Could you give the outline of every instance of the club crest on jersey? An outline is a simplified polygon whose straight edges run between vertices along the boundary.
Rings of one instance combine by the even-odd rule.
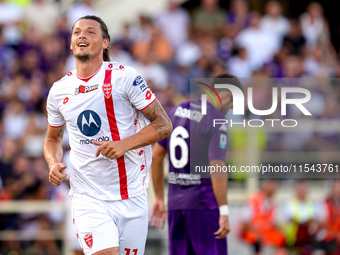
[[[144,81],[144,80],[141,76],[137,76],[134,81],[133,84],[133,86],[137,86],[143,83]]]
[[[92,248],[93,242],[93,238],[92,233],[88,233],[84,236],[84,240],[86,244],[89,248]]]
[[[103,91],[104,95],[106,98],[110,98],[112,94],[112,85],[108,83],[106,84],[104,84],[103,87]]]
[[[80,93],[87,93],[98,89],[99,85],[97,83],[96,85],[88,86],[81,85],[77,88],[75,90],[75,95],[79,94]]]

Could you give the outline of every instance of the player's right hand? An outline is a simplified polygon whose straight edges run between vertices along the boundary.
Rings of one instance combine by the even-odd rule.
[[[149,221],[151,224],[153,226],[157,228],[161,225],[161,228],[164,229],[166,216],[166,211],[165,204],[163,199],[157,199],[157,197],[154,203],[151,215]]]
[[[229,220],[227,215],[220,215],[219,222],[219,229],[214,233],[216,237],[215,238],[217,239],[221,239],[226,238],[227,235],[230,231]]]
[[[56,186],[57,187],[62,183],[63,179],[65,179],[67,175],[68,174],[64,174],[60,173],[67,167],[64,163],[54,163],[49,166],[50,171],[49,174],[49,182]]]

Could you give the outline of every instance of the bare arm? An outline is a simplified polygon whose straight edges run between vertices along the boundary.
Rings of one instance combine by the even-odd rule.
[[[150,218],[151,225],[157,227],[162,226],[160,227],[164,228],[166,215],[166,210],[164,200],[164,181],[163,162],[165,155],[166,157],[167,150],[163,147],[157,143],[154,146],[153,150],[151,170],[151,174],[153,183],[154,190],[156,199],[155,200]]]
[[[96,157],[98,157],[100,153],[105,156],[111,159],[117,158],[123,155],[127,151],[133,149],[139,148],[144,146],[152,144],[170,135],[172,130],[172,124],[169,118],[160,104],[157,99],[152,103],[148,107],[141,111],[151,122],[150,124],[145,127],[139,132],[131,136],[120,141],[115,141],[101,142],[93,141],[92,143],[100,146],[96,153]]]
[[[61,174],[61,171],[65,169],[66,165],[61,162],[63,156],[62,143],[63,133],[64,135],[65,124],[61,127],[55,128],[48,125],[46,136],[44,142],[44,156],[46,161],[49,166],[50,172],[49,176],[49,180],[53,185],[58,186],[60,185],[62,181],[67,175],[65,174]]]
[[[47,132],[44,143],[44,153],[45,159],[47,162],[49,166],[53,163],[60,163],[62,159],[63,155],[62,146],[62,140],[64,132],[65,127],[65,123],[62,127],[59,127],[55,128],[48,125]]]
[[[227,174],[222,172],[223,173],[213,173],[211,176],[212,185],[214,194],[216,199],[219,206],[226,205],[227,205],[227,184],[228,180],[227,178]],[[215,234],[217,239],[221,239],[226,237],[226,236],[230,231],[229,220],[227,215],[220,215],[219,220],[219,229],[213,234]],[[210,166],[219,166],[222,168],[224,165],[224,161],[222,160],[214,160],[210,161]]]
[[[157,199],[164,200],[164,179],[163,162],[165,155],[166,157],[167,150],[163,147],[157,143],[154,146],[153,150],[151,170],[152,175],[152,179],[155,195]]]
[[[228,183],[227,174],[225,173],[212,173],[211,178],[213,190],[216,199],[219,206],[226,205],[227,203],[227,181]],[[224,162],[221,160],[214,160],[210,161],[210,166],[214,166],[215,168],[218,164],[221,168],[224,166]]]
[[[124,139],[128,146],[128,150],[134,149],[148,145],[156,142],[162,139],[167,137],[171,134],[172,130],[172,124],[168,116],[161,105],[157,99],[152,103],[148,107],[141,111],[145,116],[147,118],[152,122],[136,134],[128,138]]]

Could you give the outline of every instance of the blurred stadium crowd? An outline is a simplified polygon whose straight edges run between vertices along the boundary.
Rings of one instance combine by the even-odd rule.
[[[328,24],[321,5],[312,1],[301,16],[293,19],[284,16],[280,2],[272,0],[267,1],[262,13],[251,11],[246,0],[232,0],[228,9],[220,8],[217,0],[201,0],[200,6],[189,12],[174,1],[169,1],[167,9],[155,17],[140,16],[134,23],[123,25],[120,37],[113,39],[110,48],[112,60],[134,67],[141,73],[166,110],[189,97],[191,77],[212,77],[220,73],[227,71],[241,78],[296,78],[309,77],[326,79],[339,78],[340,74],[338,52],[331,44]],[[51,85],[75,67],[75,63],[69,45],[71,27],[79,17],[89,14],[101,15],[91,0],[80,1],[63,14],[58,3],[46,0],[0,0],[0,200],[19,200],[64,199],[65,194],[48,184],[48,168],[43,158],[43,142],[47,125],[46,116],[46,99]],[[338,182],[330,193],[322,222],[314,213],[323,209],[308,208],[308,203],[303,203],[305,216],[299,216],[296,207],[301,203],[293,204],[293,212],[286,220],[302,225],[305,232],[316,222],[326,231],[324,235],[319,231],[319,240],[327,240],[319,248],[330,252],[326,254],[340,254],[340,187]],[[305,149],[336,150],[339,146],[339,133],[330,134],[284,138],[277,136],[268,137],[263,147],[273,150],[300,150]],[[340,92],[337,84],[322,82],[307,87],[315,95],[310,103],[314,118],[327,120],[340,118],[339,103]],[[50,229],[60,222],[60,217],[42,214],[4,215],[0,216],[0,230],[38,229]],[[42,254],[41,250],[46,248],[47,254],[60,254],[57,243],[51,240],[34,242],[31,254]],[[265,110],[270,108],[271,88],[264,85],[260,90],[268,92],[254,94],[254,105]],[[242,234],[243,238],[252,243],[257,251],[267,239],[249,231]],[[0,252],[14,250],[21,254],[23,245],[15,241],[0,241]],[[303,245],[298,254],[311,254],[311,239],[302,241]],[[298,229],[288,231],[291,248],[295,245]],[[269,213],[257,221],[270,225],[272,220],[270,205]],[[263,208],[252,200],[255,208],[248,218],[254,217],[255,211],[260,213]],[[287,242],[280,240],[278,246],[284,247]],[[302,184],[297,189],[304,190],[306,184]],[[67,134],[64,146],[68,151]],[[250,227],[245,223],[245,230]]]

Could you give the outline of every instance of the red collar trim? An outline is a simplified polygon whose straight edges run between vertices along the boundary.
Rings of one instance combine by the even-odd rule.
[[[78,79],[83,80],[81,81],[87,82],[97,74],[101,69],[101,66],[93,75],[87,78],[82,78],[77,75],[79,74],[76,75]]]

